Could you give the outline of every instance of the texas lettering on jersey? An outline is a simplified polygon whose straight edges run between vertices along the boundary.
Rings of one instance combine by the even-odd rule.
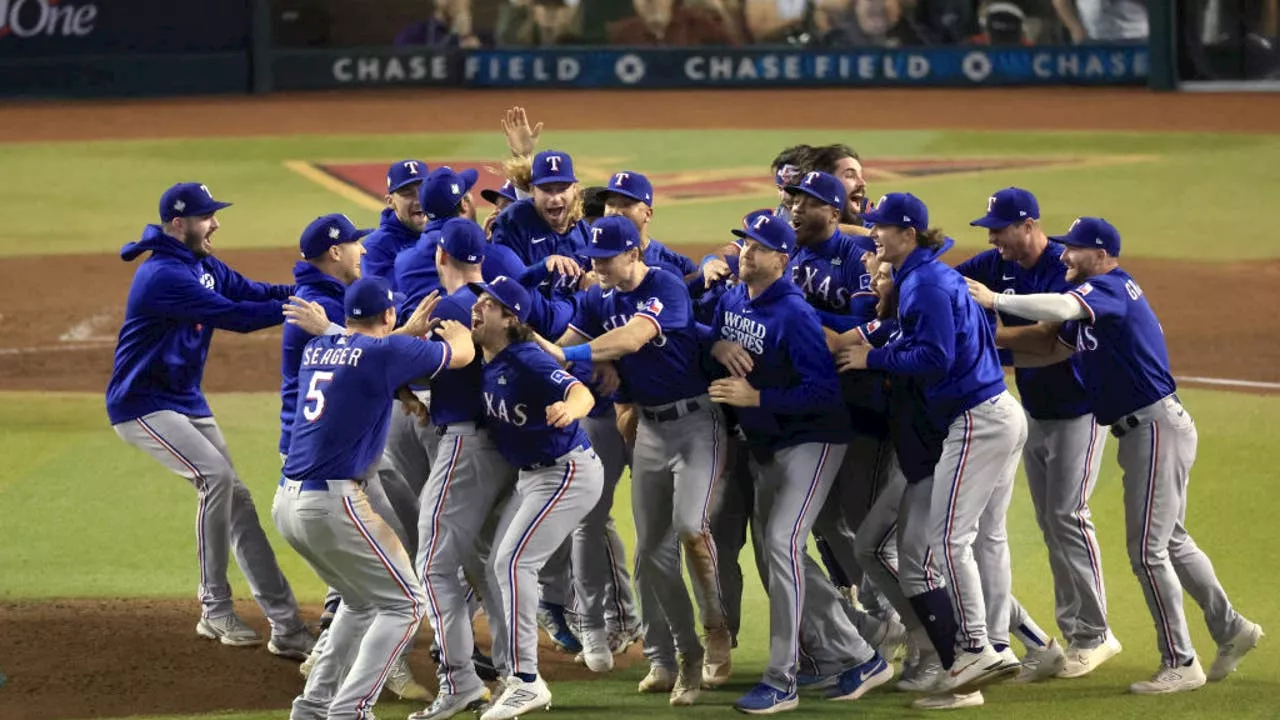
[[[809,303],[819,309],[834,312],[841,312],[848,309],[853,290],[834,281],[831,274],[822,272],[823,268],[813,265],[797,265],[792,268],[792,280],[800,289]],[[870,276],[866,275],[864,280],[869,288]],[[832,264],[840,262],[838,258]]]

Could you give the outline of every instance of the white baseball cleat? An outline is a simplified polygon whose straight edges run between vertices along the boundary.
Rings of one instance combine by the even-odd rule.
[[[678,661],[677,675],[669,696],[669,704],[673,706],[686,706],[693,705],[699,697],[702,684],[702,662],[692,661],[687,657],[681,656]]]
[[[480,720],[507,720],[535,710],[550,709],[552,698],[551,692],[543,679],[539,675],[533,682],[527,682],[515,677],[506,678],[504,691],[491,707],[480,716]]]
[[[1130,693],[1145,695],[1167,694],[1197,690],[1206,683],[1206,676],[1197,658],[1188,666],[1172,667],[1165,665],[1149,680],[1136,682],[1130,685]]]
[[[1103,642],[1096,647],[1087,649],[1074,647],[1068,648],[1063,668],[1056,676],[1062,678],[1077,678],[1088,674],[1105,662],[1119,654],[1123,650],[1122,646],[1109,629]]]
[[[1033,683],[1055,677],[1062,671],[1066,664],[1067,657],[1061,646],[1055,638],[1050,638],[1048,645],[1043,648],[1029,648],[1021,661],[1022,668],[1014,679],[1014,683]]]
[[[730,679],[732,672],[732,636],[727,626],[722,626],[714,629],[708,627],[704,641],[705,655],[701,670],[701,683],[708,688],[720,687]]]
[[[1259,644],[1260,639],[1265,635],[1260,625],[1250,622],[1245,628],[1234,636],[1225,644],[1219,647],[1218,654],[1211,666],[1207,676],[1208,681],[1221,681],[1234,671],[1245,655]]]
[[[587,630],[581,632],[581,640],[584,650],[579,654],[588,669],[596,673],[603,673],[611,671],[614,666],[613,654],[609,648],[607,632],[603,629]]]
[[[220,641],[222,644],[235,647],[252,647],[262,644],[262,637],[251,627],[235,614],[227,615],[215,618],[201,617],[196,628],[196,633],[203,637]]]
[[[655,693],[670,693],[674,687],[675,676],[672,670],[664,666],[652,664],[648,673],[638,684],[637,691],[642,694]]]
[[[433,696],[430,690],[416,681],[413,676],[405,657],[401,656],[393,666],[385,683],[385,688],[395,694],[403,700],[431,700]]]
[[[1016,661],[1016,657],[1005,657],[998,653],[990,645],[985,645],[978,653],[962,649],[957,653],[951,669],[941,674],[937,690],[939,694],[946,693],[965,694],[1016,674],[1020,666]]]
[[[985,702],[981,690],[968,693],[958,694],[951,693],[925,696],[912,702],[912,708],[923,710],[946,710],[982,706]]]
[[[429,707],[408,716],[408,720],[445,720],[464,712],[473,712],[488,704],[491,699],[491,694],[488,688],[483,686],[469,692],[454,694],[440,694]]]
[[[908,692],[929,692],[938,682],[943,670],[941,663],[935,655],[921,660],[916,664],[904,670],[896,686],[899,691]]]

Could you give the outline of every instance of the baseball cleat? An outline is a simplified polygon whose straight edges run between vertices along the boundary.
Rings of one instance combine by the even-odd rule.
[[[486,687],[482,686],[474,690],[467,692],[455,694],[441,694],[426,708],[408,716],[408,720],[445,720],[464,712],[474,712],[489,704],[491,700],[491,691]]]
[[[877,653],[873,658],[840,674],[836,687],[827,692],[827,699],[837,701],[856,700],[871,690],[892,680],[894,673],[894,667],[887,662],[883,656]]]
[[[500,697],[480,716],[480,720],[507,720],[535,710],[551,708],[552,695],[544,680],[540,676],[530,683],[515,677],[506,678],[505,689]]]
[[[401,700],[432,700],[432,692],[415,680],[409,667],[406,658],[402,656],[394,664],[385,683],[385,688],[397,695]]]
[[[648,673],[638,684],[637,691],[642,694],[655,693],[670,693],[674,687],[674,673],[671,669],[661,665],[653,664]]]
[[[201,617],[196,627],[196,633],[202,637],[217,640],[226,645],[236,647],[250,647],[259,645],[263,642],[261,636],[234,613],[216,618]]]
[[[538,625],[547,635],[555,647],[561,652],[575,654],[582,650],[581,643],[571,630],[567,621],[564,607],[557,604],[545,602],[540,602],[536,614]]]
[[[1149,680],[1136,682],[1130,685],[1130,693],[1145,695],[1169,694],[1196,690],[1206,684],[1206,676],[1198,660],[1194,657],[1189,665],[1173,667],[1162,665],[1161,669]]]
[[[700,695],[702,664],[700,660],[681,656],[678,661],[677,675],[669,696],[669,704],[673,706],[688,706],[694,704]]]
[[[943,672],[943,668],[939,660],[935,655],[927,659],[923,659],[913,666],[905,668],[896,686],[899,691],[917,693],[927,693],[937,684]]]
[[[702,669],[702,684],[709,688],[715,688],[721,686],[730,679],[732,672],[732,639],[731,634],[727,626],[722,626],[718,628],[708,628],[704,641],[705,652]]]
[[[612,670],[614,666],[613,655],[608,645],[608,639],[606,631],[602,629],[588,629],[583,632],[582,637],[583,650],[579,655],[582,659],[583,664],[591,671],[597,673],[603,673]]]
[[[303,628],[293,632],[277,635],[273,634],[268,641],[268,650],[273,654],[283,657],[300,661],[307,661],[317,641],[307,629]]]
[[[1022,668],[1014,679],[1014,683],[1032,683],[1055,677],[1065,668],[1067,658],[1056,638],[1050,638],[1049,644],[1043,648],[1029,648],[1021,661]]]
[[[736,701],[734,707],[737,711],[749,714],[773,714],[796,709],[798,705],[798,695],[794,692],[787,693],[764,683],[759,683]]]
[[[1207,680],[1216,682],[1224,679],[1231,673],[1235,671],[1238,665],[1245,655],[1259,644],[1260,639],[1265,635],[1260,625],[1250,622],[1245,628],[1234,636],[1225,644],[1219,647],[1218,654],[1211,666],[1207,676]]]
[[[985,702],[981,690],[968,693],[960,694],[948,694],[930,695],[919,698],[911,703],[913,708],[923,710],[946,710],[982,706]]]
[[[473,653],[472,657],[474,670],[479,678],[485,682],[495,682],[499,680],[500,674],[493,662],[492,657],[485,655],[478,647],[473,649]]]
[[[1081,677],[1090,673],[1103,663],[1121,652],[1123,648],[1113,634],[1108,630],[1103,642],[1095,648],[1079,648],[1073,647],[1068,649],[1063,669],[1057,676],[1061,678],[1074,678]]]
[[[1016,674],[1020,666],[1015,660],[1000,655],[989,645],[985,645],[979,651],[959,650],[950,670],[943,673],[937,687],[939,694],[948,693],[965,694]]]
[[[643,626],[636,626],[629,629],[625,627],[613,627],[608,630],[608,640],[610,649],[613,654],[620,654],[625,653],[630,646],[635,643],[643,640],[645,630]]]

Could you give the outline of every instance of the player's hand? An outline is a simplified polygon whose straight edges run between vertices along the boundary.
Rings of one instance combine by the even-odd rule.
[[[435,329],[435,334],[443,340],[452,345],[472,342],[471,332],[470,328],[455,320],[443,320],[439,322],[439,327]]]
[[[744,378],[753,370],[754,362],[752,356],[742,345],[726,340],[719,340],[713,344],[711,351],[713,357],[733,375],[740,378]]]
[[[857,344],[848,346],[841,350],[836,357],[837,370],[840,372],[867,369],[867,358],[872,347],[862,344]]]
[[[312,335],[322,335],[327,331],[331,323],[322,305],[295,296],[291,296],[288,303],[283,306],[283,312],[287,323],[295,325]]]
[[[488,215],[483,225],[483,229],[487,238],[492,238],[493,231],[497,218],[500,213],[496,210]]]
[[[603,395],[610,395],[617,391],[620,386],[620,376],[615,366],[612,362],[604,361],[598,361],[593,363],[593,380],[597,385],[599,392]]]
[[[599,284],[599,276],[593,271],[587,271],[582,274],[578,282],[577,289],[581,292],[585,292],[595,285]]]
[[[710,398],[715,402],[730,405],[736,407],[758,407],[760,403],[760,392],[750,385],[743,377],[732,377],[712,381],[709,390]]]
[[[980,305],[985,308],[990,309],[994,307],[994,300],[995,294],[987,287],[967,277],[966,282],[971,297]]]
[[[559,363],[564,365],[566,361],[564,356],[563,349],[535,332],[533,336],[534,341],[546,352],[550,355]]]
[[[433,291],[422,300],[400,329],[402,334],[418,337],[422,337],[428,334],[432,328],[431,316],[440,301],[439,291]]]
[[[561,255],[551,255],[546,258],[546,267],[550,273],[558,273],[567,277],[577,277],[583,273],[583,269],[574,259]]]
[[[406,415],[410,415],[416,417],[420,426],[425,426],[430,424],[429,409],[408,387],[400,387],[396,393],[396,398],[402,402],[402,412]]]
[[[625,443],[628,448],[634,448],[638,429],[638,420],[639,416],[633,404],[615,403],[615,412],[617,428]]]
[[[702,267],[702,272],[704,280],[704,288],[709,289],[716,283],[731,276],[731,270],[729,266],[723,259],[717,258],[710,258]]]
[[[506,136],[509,149],[513,156],[520,157],[533,156],[544,124],[540,122],[531,127],[524,107],[517,106],[507,109],[501,122],[503,130]]]
[[[561,401],[546,407],[546,412],[547,424],[552,427],[557,428],[564,428],[573,422],[574,418],[565,402]]]

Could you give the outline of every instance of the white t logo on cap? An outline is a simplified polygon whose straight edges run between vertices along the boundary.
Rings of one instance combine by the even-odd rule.
[[[551,155],[546,158],[546,161],[552,172],[559,172],[559,167],[562,157],[557,155]]]
[[[1068,233],[1072,232],[1081,222],[1081,218],[1077,218],[1071,225],[1068,229]]]
[[[761,215],[757,219],[753,225],[753,229],[760,230],[772,217],[768,215]]]
[[[819,177],[819,173],[815,171],[806,174],[804,181],[804,185],[812,185],[814,181]]]
[[[988,214],[991,212],[997,200],[996,196],[991,196],[988,201],[987,210]]]
[[[211,200],[212,196],[211,192],[207,186],[202,183],[199,187]]]
[[[408,169],[411,175],[418,175],[418,167],[419,163],[415,161],[407,161],[402,164],[407,169]]]
[[[598,237],[602,234],[603,230],[602,228],[594,227],[592,229],[592,244],[598,244]]]
[[[624,173],[617,173],[614,177],[614,185],[623,185],[629,177],[628,173],[622,172]]]

